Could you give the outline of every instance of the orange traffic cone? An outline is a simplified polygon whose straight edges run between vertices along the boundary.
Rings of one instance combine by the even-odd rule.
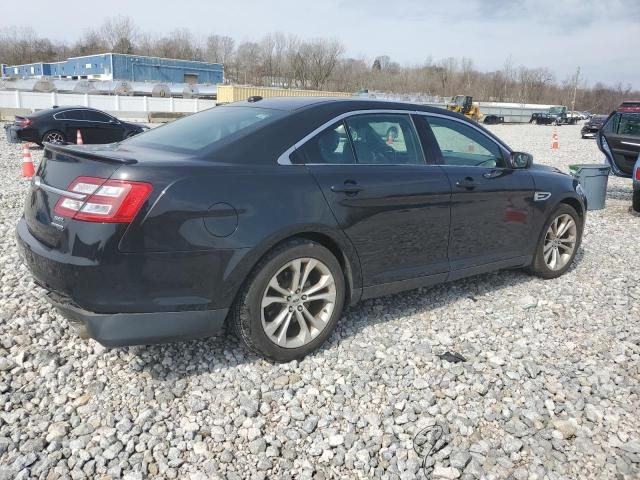
[[[76,144],[81,145],[83,144],[83,141],[81,133],[79,129],[77,129],[77,133]]]
[[[33,177],[35,170],[33,161],[28,143],[25,143],[23,149],[23,156],[22,177]]]
[[[552,140],[551,149],[554,150],[558,150],[559,148],[559,144],[558,135],[556,129],[554,128],[552,136]]]

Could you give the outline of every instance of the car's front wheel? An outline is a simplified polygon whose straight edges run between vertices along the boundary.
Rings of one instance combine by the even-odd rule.
[[[330,251],[320,244],[304,239],[295,239],[276,248],[260,261],[247,281],[234,306],[230,319],[234,331],[251,350],[271,360],[283,362],[301,358],[318,348],[327,339],[340,317],[345,297],[345,279],[340,263]]]
[[[632,197],[632,208],[635,212],[639,212],[640,214],[640,188],[638,189],[634,189]]]
[[[55,130],[50,130],[43,135],[42,140],[43,143],[61,144],[67,141],[66,140],[65,136],[62,132]]]
[[[569,269],[574,259],[581,242],[582,230],[582,221],[575,209],[566,204],[560,204],[555,210],[545,224],[542,234],[538,243],[530,271],[536,275],[547,279],[559,277]]]

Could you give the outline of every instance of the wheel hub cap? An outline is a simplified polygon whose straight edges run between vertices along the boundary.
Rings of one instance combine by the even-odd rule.
[[[328,323],[334,310],[336,298],[336,288],[334,279],[328,267],[318,259],[308,258],[301,258],[290,261],[272,277],[262,296],[261,311],[261,322],[265,333],[272,342],[283,348],[296,348],[307,344],[317,337],[324,329]]]
[[[577,227],[573,218],[567,214],[562,214],[555,218],[551,223],[545,235],[543,253],[545,264],[552,270],[559,270],[565,267],[572,259],[575,249],[577,238]]]

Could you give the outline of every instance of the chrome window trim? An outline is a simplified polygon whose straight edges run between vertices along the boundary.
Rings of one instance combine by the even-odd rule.
[[[482,130],[470,122],[447,115],[438,113],[412,110],[384,109],[371,109],[367,110],[357,110],[346,112],[335,117],[318,127],[283,152],[277,159],[277,164],[282,165],[299,166],[310,165],[382,165],[404,166],[437,165],[427,163],[425,153],[414,121],[411,115],[420,115],[428,117],[438,117],[450,120],[469,126],[477,131],[491,142],[498,146],[501,150],[512,151],[507,145],[489,136]],[[418,164],[397,164],[393,163],[385,164],[370,164],[360,163],[350,164],[328,163],[315,163],[293,164],[289,157],[295,150],[300,148],[316,135],[332,125],[351,116],[361,115],[364,114],[402,114],[410,117],[415,132],[418,139],[419,145],[426,163]],[[465,165],[446,165],[448,166],[469,167]],[[494,167],[505,169],[510,167]],[[508,160],[504,159],[507,164]],[[487,168],[485,167],[476,167],[479,168]]]
[[[35,176],[33,179],[33,183],[36,188],[39,188],[48,192],[57,194],[66,197],[78,200],[82,200],[86,198],[87,195],[60,189],[46,184],[42,182],[41,177]]]
[[[68,109],[63,112],[59,112],[53,115],[53,118],[58,121],[62,121],[67,120],[75,122],[87,122],[94,123],[111,124],[111,122],[108,122],[93,120],[67,119],[61,119],[57,118],[57,115],[64,113],[76,111],[93,111],[85,108],[75,108],[73,109]],[[110,118],[116,119],[108,114],[102,112],[98,112]]]
[[[294,165],[290,160],[289,156],[295,150],[303,146],[308,141],[322,131],[337,122],[352,116],[364,114],[403,114],[409,116],[414,112],[410,110],[380,109],[369,109],[367,110],[356,110],[344,113],[337,116],[326,122],[312,131],[282,153],[278,158],[277,163],[281,165]],[[365,164],[337,164],[321,163],[321,165],[367,165]],[[311,166],[311,163],[306,164]]]

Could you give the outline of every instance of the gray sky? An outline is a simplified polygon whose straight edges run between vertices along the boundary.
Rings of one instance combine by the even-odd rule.
[[[501,67],[510,55],[516,65],[551,68],[559,81],[573,74],[578,64],[582,69],[582,76],[592,85],[599,80],[612,85],[620,81],[640,89],[640,54],[637,47],[640,36],[640,0],[313,0],[193,0],[172,2],[141,0],[65,0],[63,14],[57,13],[52,17],[51,0],[29,0],[28,9],[3,8],[0,27],[10,25],[33,26],[41,35],[72,42],[87,28],[101,24],[104,16],[121,14],[130,16],[142,30],[160,34],[179,28],[187,28],[195,34],[217,33],[230,36],[238,41],[259,39],[263,34],[279,31],[305,37],[328,37],[340,39],[346,47],[348,56],[372,58],[384,54],[403,64],[421,63],[429,56],[435,60],[451,56],[472,58],[478,70],[489,71]]]

